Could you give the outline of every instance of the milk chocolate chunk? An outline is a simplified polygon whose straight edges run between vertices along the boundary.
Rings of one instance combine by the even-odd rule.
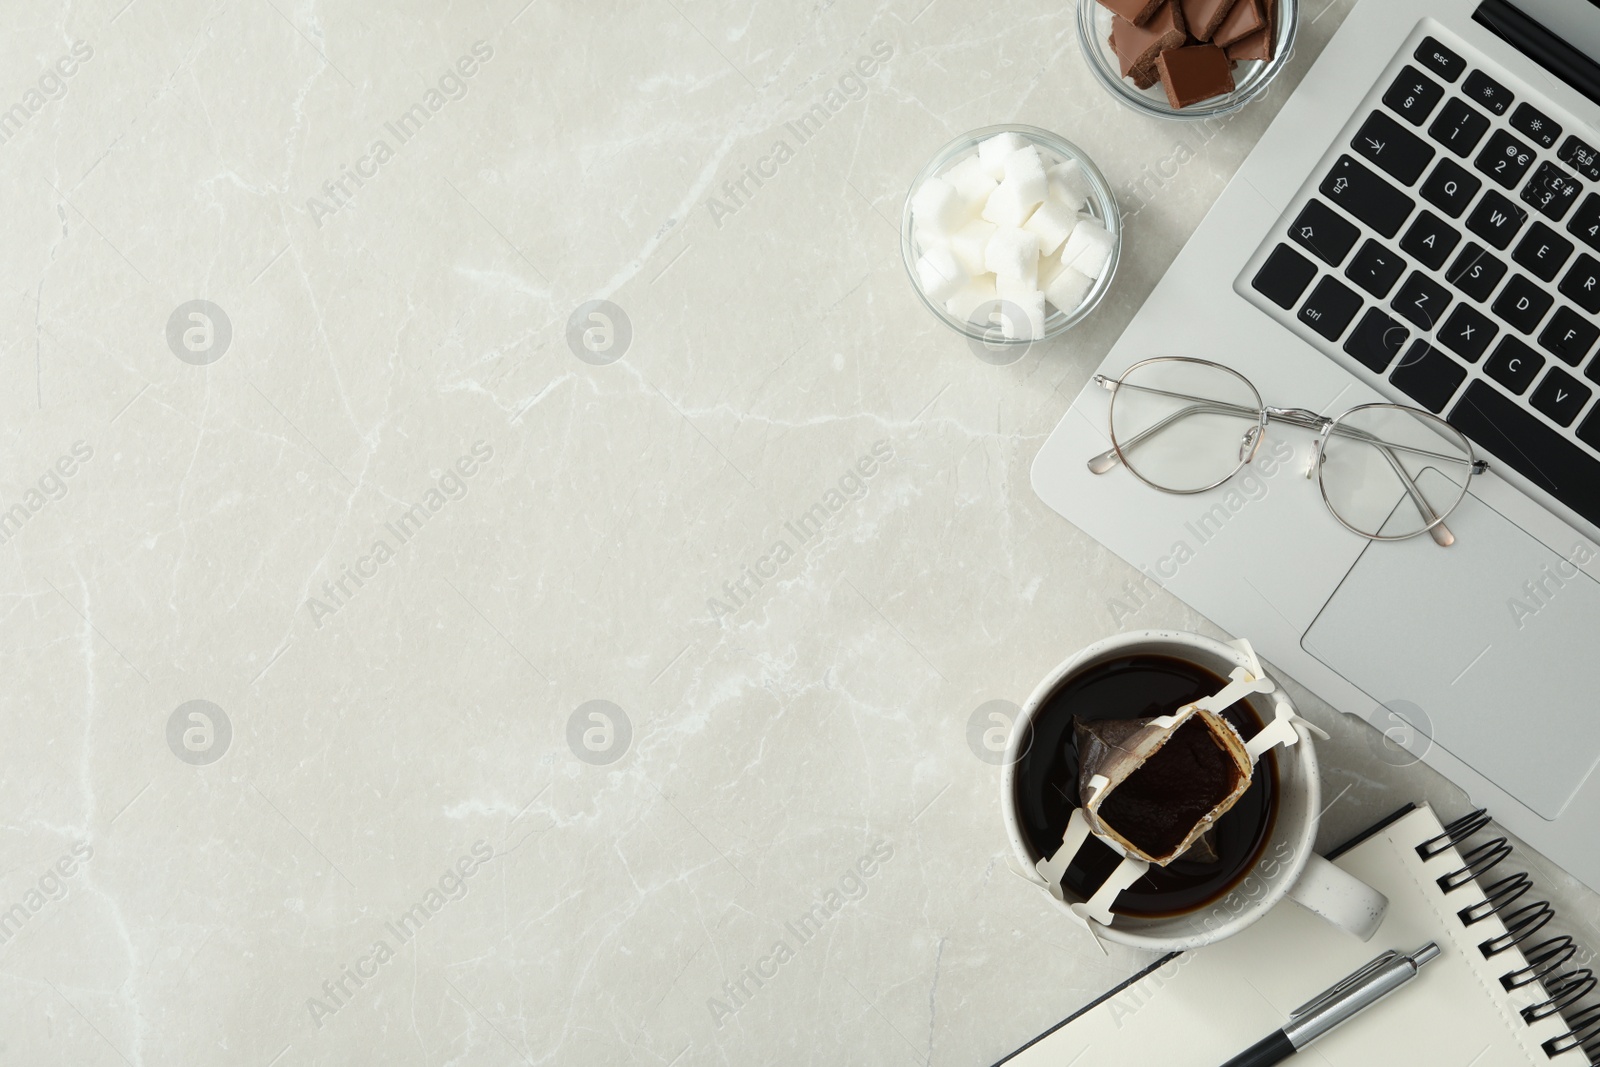
[[[1099,809],[1099,817],[1133,845],[1151,855],[1165,855],[1180,847],[1199,821],[1229,797],[1239,785],[1241,776],[1238,766],[1200,719],[1192,718],[1179,725],[1168,740],[1111,792]]]
[[[1264,14],[1265,23],[1262,28],[1238,40],[1227,46],[1227,54],[1231,60],[1269,60],[1273,58],[1276,34],[1276,0],[1266,0]]]
[[[1157,63],[1158,72],[1169,102],[1174,108],[1181,108],[1233,90],[1235,86],[1229,61],[1223,49],[1209,44],[1170,49],[1160,53]],[[1239,0],[1240,6],[1252,0]]]
[[[1167,0],[1099,0],[1100,4],[1118,16],[1135,24],[1142,24],[1148,21]]]
[[[1238,0],[1214,32],[1211,40],[1213,44],[1224,47],[1234,43],[1266,26],[1265,7],[1264,0]]]
[[[1177,2],[1165,2],[1149,21],[1142,25],[1137,25],[1119,16],[1113,20],[1111,46],[1118,58],[1122,76],[1135,76],[1135,71],[1146,70],[1150,74],[1157,57],[1163,50],[1181,47],[1187,39],[1181,9]]]
[[[1211,41],[1213,35],[1235,4],[1235,0],[1180,0],[1183,15],[1191,36],[1201,42]]]

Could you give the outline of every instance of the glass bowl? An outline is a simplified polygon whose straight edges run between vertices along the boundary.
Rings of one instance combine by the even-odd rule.
[[[1030,125],[1009,124],[985,127],[965,133],[942,147],[918,173],[908,192],[902,212],[901,245],[903,263],[912,286],[925,307],[950,328],[973,340],[992,346],[1033,344],[1059,335],[1087,316],[1102,299],[1109,286],[1121,256],[1123,233],[1120,213],[1109,183],[1083,150],[1056,134]],[[1039,337],[1002,338],[992,326],[956,317],[925,293],[915,265],[920,254],[915,239],[912,212],[912,199],[925,180],[942,174],[958,161],[974,152],[982,141],[1004,132],[1014,133],[1036,146],[1049,165],[1077,160],[1093,190],[1084,209],[1103,225],[1113,239],[1111,255],[1101,274],[1078,307],[1069,312],[1053,309],[1044,321],[1043,332]]]
[[[1139,90],[1132,81],[1121,76],[1119,62],[1109,43],[1114,14],[1095,0],[1078,0],[1078,33],[1081,48],[1093,74],[1118,101],[1138,112],[1162,118],[1188,120],[1208,118],[1233,113],[1262,93],[1287,63],[1291,55],[1298,22],[1298,0],[1278,0],[1275,48],[1272,60],[1240,61],[1234,70],[1235,90],[1180,109],[1171,106],[1159,82],[1149,89]]]

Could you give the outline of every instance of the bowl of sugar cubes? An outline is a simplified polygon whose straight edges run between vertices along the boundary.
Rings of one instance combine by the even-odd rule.
[[[1298,0],[1078,0],[1078,32],[1081,49],[1094,76],[1117,100],[1141,114],[1170,119],[1204,119],[1232,113],[1260,95],[1285,66],[1291,54],[1297,26]]]
[[[1043,129],[1022,125],[1001,125],[975,130],[952,141],[935,154],[914,180],[902,215],[901,252],[915,292],[934,315],[957,332],[990,345],[1027,344],[1056,336],[1087,316],[1108,289],[1119,258],[1122,236],[1120,214],[1108,183],[1089,158],[1075,145]]]

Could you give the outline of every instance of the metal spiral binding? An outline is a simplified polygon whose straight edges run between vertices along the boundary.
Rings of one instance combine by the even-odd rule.
[[[1504,837],[1499,837],[1477,846],[1463,855],[1463,866],[1436,879],[1441,891],[1449,893],[1469,883],[1474,882],[1510,855],[1512,848]]]
[[[1577,1048],[1582,1049],[1594,1063],[1596,1051],[1600,1048],[1600,1004],[1595,1004],[1565,1019],[1570,1028],[1567,1032],[1544,1042],[1542,1047],[1548,1056],[1554,1057]]]
[[[1576,1050],[1582,1051],[1593,1067],[1600,1067],[1600,1003],[1582,1004],[1600,985],[1600,978],[1588,967],[1561,971],[1577,955],[1577,946],[1571,937],[1561,934],[1521,950],[1526,965],[1501,975],[1500,984],[1508,991],[1539,983],[1547,998],[1521,1009],[1520,1015],[1529,1025],[1556,1016],[1568,1025],[1567,1031],[1541,1044],[1551,1058]],[[1458,910],[1457,915],[1467,927],[1497,915],[1506,932],[1480,942],[1479,948],[1487,959],[1524,944],[1554,918],[1554,911],[1546,901],[1527,902],[1513,908],[1534,886],[1527,874],[1519,871],[1482,887],[1483,900]],[[1436,879],[1441,891],[1448,894],[1472,881],[1478,881],[1512,853],[1512,847],[1503,836],[1478,844],[1462,854],[1462,866]],[[1461,844],[1488,826],[1491,820],[1485,809],[1477,809],[1447,824],[1441,833],[1417,846],[1417,854],[1426,861]]]
[[[1523,954],[1529,965],[1502,975],[1500,980],[1503,987],[1509,991],[1537,982],[1542,982],[1576,955],[1577,947],[1571,936],[1562,935],[1540,943]]]
[[[1485,958],[1491,958],[1523,942],[1554,918],[1554,911],[1546,901],[1539,901],[1519,908],[1504,919],[1505,933],[1480,943],[1479,947]]]
[[[1595,989],[1598,980],[1589,968],[1569,972],[1545,987],[1549,995],[1546,1000],[1522,1009],[1521,1014],[1526,1022],[1533,1022],[1571,1007]]]
[[[1489,823],[1490,819],[1486,809],[1480,808],[1445,825],[1442,833],[1421,843],[1416,850],[1421,859],[1428,860],[1446,849],[1453,847],[1460,841],[1475,834]]]
[[[1517,872],[1484,888],[1485,900],[1457,911],[1464,926],[1470,926],[1492,915],[1500,914],[1530,889],[1533,884],[1526,872]]]

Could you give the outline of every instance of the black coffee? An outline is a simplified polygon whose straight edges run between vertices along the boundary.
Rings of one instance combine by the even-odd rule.
[[[1228,682],[1205,668],[1170,656],[1141,654],[1105,662],[1070,679],[1046,700],[1033,720],[1031,745],[1015,767],[1015,802],[1023,837],[1035,859],[1057,851],[1072,811],[1078,806],[1078,755],[1073,736],[1072,720],[1131,719],[1165,715],[1222,689]],[[1155,866],[1119,896],[1113,911],[1128,916],[1165,917],[1192,911],[1223,897],[1252,868],[1273,828],[1278,783],[1275,755],[1270,751],[1257,762],[1251,787],[1215,824],[1214,839],[1218,860],[1198,862],[1181,857],[1163,868]],[[1121,858],[1101,842],[1091,837],[1067,870],[1062,883],[1071,892],[1087,900],[1119,863]],[[1247,741],[1262,728],[1263,718],[1245,699],[1222,712]],[[1184,732],[1180,727],[1168,746]]]

